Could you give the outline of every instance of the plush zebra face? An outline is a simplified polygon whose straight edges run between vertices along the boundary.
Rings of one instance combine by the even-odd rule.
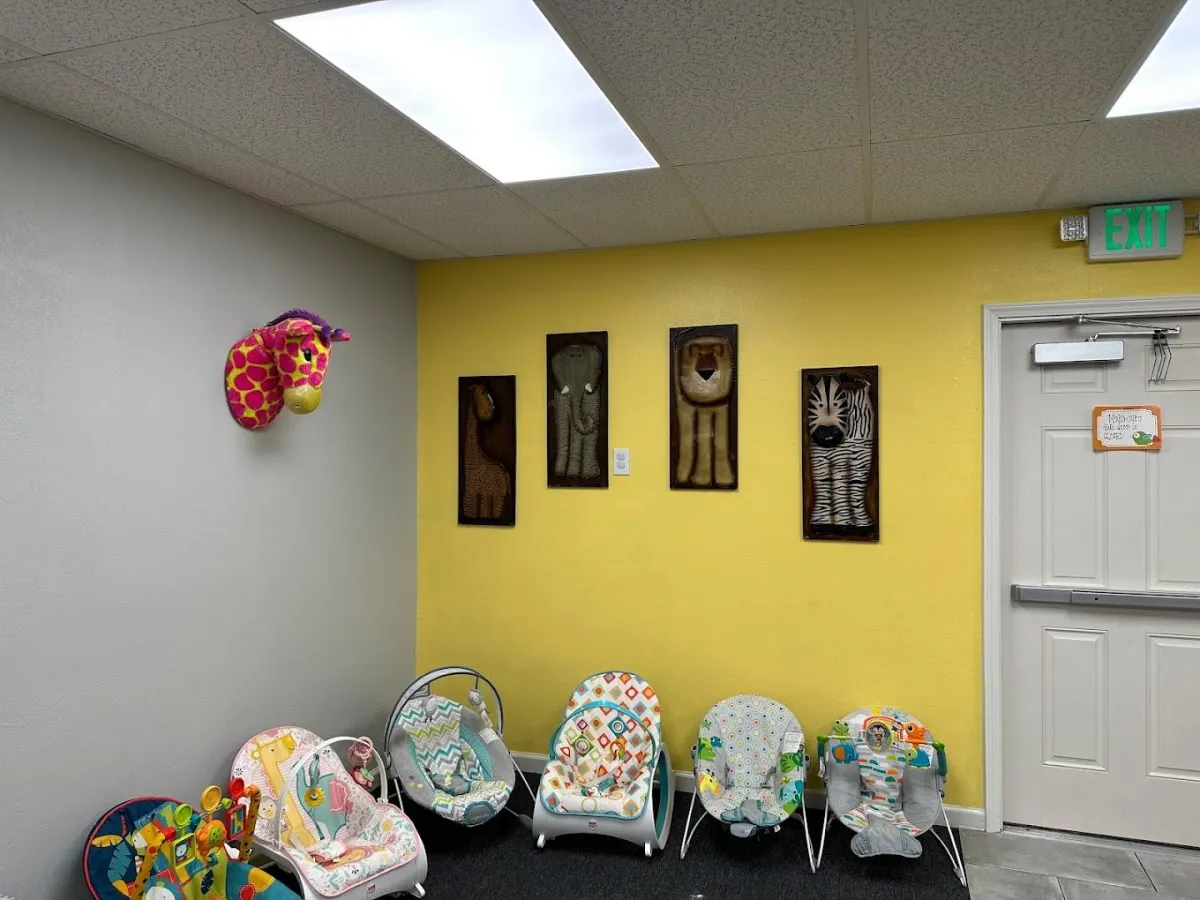
[[[807,413],[807,425],[813,443],[822,448],[833,448],[841,445],[848,436],[869,437],[873,424],[870,420],[870,412],[867,383],[850,375],[811,377]]]

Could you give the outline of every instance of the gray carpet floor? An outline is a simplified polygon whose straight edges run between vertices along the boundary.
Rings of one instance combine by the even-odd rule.
[[[539,851],[528,826],[505,812],[485,825],[470,829],[450,823],[410,804],[405,805],[425,842],[430,860],[426,887],[429,900],[481,900],[485,898],[559,898],[563,900],[608,900],[653,898],[668,900],[769,900],[773,898],[841,898],[845,900],[969,900],[968,891],[958,881],[941,846],[929,834],[923,837],[924,854],[915,861],[891,857],[863,860],[853,856],[849,847],[851,832],[836,822],[828,832],[823,865],[815,875],[809,870],[801,823],[792,819],[779,831],[739,840],[710,816],[700,828],[684,860],[678,857],[690,795],[678,794],[668,847],[647,860],[640,846],[594,835],[560,837]],[[520,783],[509,804],[521,813],[532,813],[532,803]],[[815,845],[819,842],[820,810],[808,810],[809,824]]]

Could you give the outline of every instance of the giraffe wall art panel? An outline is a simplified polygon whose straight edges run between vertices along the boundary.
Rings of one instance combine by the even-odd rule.
[[[880,537],[879,427],[879,375],[877,366],[802,369],[800,383],[802,432],[803,536],[810,540],[878,541]]]
[[[670,369],[670,488],[675,489],[735,490],[737,486],[737,324],[671,328],[669,345]]]
[[[512,375],[494,376],[467,376],[459,378],[458,524],[463,525],[515,526],[516,468],[516,377]]]
[[[549,487],[608,487],[608,370],[607,331],[547,335],[547,482]]]

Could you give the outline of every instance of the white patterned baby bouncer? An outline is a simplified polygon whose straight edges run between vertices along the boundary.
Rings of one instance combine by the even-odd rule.
[[[674,778],[667,749],[662,743],[660,708],[655,690],[637,674],[610,670],[588,677],[575,688],[567,705],[564,719],[550,741],[549,758],[541,779],[533,819],[538,848],[559,835],[575,833],[602,833],[642,845],[646,856],[666,845],[673,807]]]
[[[350,736],[324,740],[302,728],[286,726],[266,730],[247,741],[235,758],[231,774],[261,788],[262,796],[253,845],[298,876],[305,900],[343,896],[349,900],[406,892],[421,898],[428,866],[425,849],[413,825],[400,809],[388,803],[386,779],[382,779],[378,800],[351,779],[332,745],[361,740]],[[382,760],[375,753],[376,763],[382,768]]]
[[[390,715],[385,739],[385,749],[388,771],[398,789],[415,802],[449,820],[469,826],[482,825],[504,808],[514,787],[517,769],[503,740],[503,707],[500,695],[492,683],[478,671],[464,667],[444,667],[425,673],[406,688]],[[432,692],[432,685],[440,679],[461,675],[474,678],[474,685],[467,693],[468,706]],[[494,729],[479,684],[486,685],[495,700],[496,722]]]
[[[830,735],[817,738],[821,774],[826,784],[826,804],[821,843],[817,858],[818,867],[822,858],[827,828],[835,818],[857,833],[851,843],[852,852],[861,857],[892,854],[914,858],[920,856],[923,848],[917,838],[927,831],[933,834],[950,858],[955,873],[966,886],[965,871],[942,801],[947,770],[945,748],[918,719],[894,707],[861,708],[836,721]],[[941,816],[950,839],[948,845],[933,828]]]
[[[694,828],[689,824],[697,795],[708,814],[727,824],[736,836],[748,836],[763,828],[775,828],[800,809],[810,865],[815,872],[815,860],[804,809],[804,790],[808,761],[803,730],[796,717],[783,704],[758,695],[736,695],[716,703],[703,718],[693,751],[695,787],[680,852],[682,860],[704,817],[698,819]]]

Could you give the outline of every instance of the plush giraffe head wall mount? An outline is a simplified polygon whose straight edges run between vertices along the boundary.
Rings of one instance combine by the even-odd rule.
[[[320,316],[304,310],[294,309],[282,314],[235,343],[229,352],[225,368],[225,383],[228,406],[233,417],[244,429],[259,430],[271,424],[285,406],[296,414],[306,414],[316,409],[319,403],[332,343],[351,340],[350,333],[340,328],[334,328]]]

